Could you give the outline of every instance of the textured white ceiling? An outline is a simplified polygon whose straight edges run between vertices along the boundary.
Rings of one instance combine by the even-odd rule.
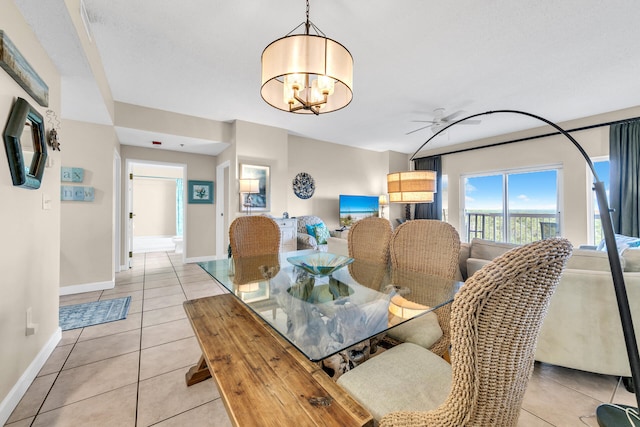
[[[640,94],[640,24],[640,7],[636,0],[455,0],[449,1],[311,0],[310,19],[329,37],[341,42],[354,57],[354,98],[347,108],[318,117],[285,113],[268,106],[260,97],[260,57],[263,49],[274,39],[282,37],[305,19],[305,5],[303,0],[255,0],[233,1],[211,0],[85,0],[94,42],[98,47],[114,100],[142,106],[221,121],[241,120],[288,129],[293,133],[325,141],[378,150],[392,150],[411,153],[433,134],[429,129],[404,135],[422,125],[412,120],[430,120],[434,109],[445,108],[445,115],[461,109],[470,114],[497,109],[520,109],[560,122],[640,105]],[[60,69],[63,79],[63,118],[102,122],[109,121],[104,108],[94,103],[97,91],[73,30],[62,0],[15,0]],[[432,144],[439,146],[540,126],[533,120],[512,116],[485,118],[480,126],[457,126]]]

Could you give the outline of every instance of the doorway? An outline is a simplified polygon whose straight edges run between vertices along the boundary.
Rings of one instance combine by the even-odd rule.
[[[127,209],[128,215],[127,238],[130,261],[134,253],[157,252],[170,252],[183,253],[184,259],[185,235],[184,231],[186,226],[185,211],[186,165],[151,161],[127,159],[128,191]]]

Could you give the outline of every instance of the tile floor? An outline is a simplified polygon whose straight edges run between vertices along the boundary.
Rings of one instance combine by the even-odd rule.
[[[40,426],[121,426],[125,427],[160,426],[202,426],[223,427],[231,425],[214,383],[210,380],[186,388],[184,373],[199,357],[199,349],[182,307],[183,300],[219,294],[225,291],[195,264],[182,264],[182,254],[155,252],[135,254],[132,269],[116,274],[116,287],[110,290],[60,297],[60,304],[65,305],[131,295],[132,301],[129,314],[125,320],[63,332],[61,341],[7,422],[9,427]],[[534,374],[528,386],[518,427],[579,426],[597,426],[594,411],[598,404],[611,401],[635,406],[635,396],[627,392],[615,377],[593,374],[536,363]]]

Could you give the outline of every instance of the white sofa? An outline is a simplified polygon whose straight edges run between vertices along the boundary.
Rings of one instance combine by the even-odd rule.
[[[561,366],[596,373],[627,377],[631,376],[608,259],[607,252],[594,250],[574,249],[561,278],[560,282],[553,297],[539,337],[535,360]],[[515,245],[475,239],[470,243],[462,243],[460,255],[460,269],[464,278],[469,277],[490,260],[515,246]],[[640,330],[640,249],[632,248],[622,251],[621,262],[634,325],[637,337]]]
[[[349,255],[348,250],[348,239],[343,238],[339,237],[329,237],[327,240],[327,252],[335,254],[347,256]]]

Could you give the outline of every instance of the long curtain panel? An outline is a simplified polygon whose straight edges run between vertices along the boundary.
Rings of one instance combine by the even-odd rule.
[[[638,193],[640,180],[640,119],[616,124],[610,126],[610,148],[609,152],[610,168],[610,202],[613,211],[611,216],[615,233],[629,236],[640,237],[640,202]]]
[[[183,201],[184,197],[183,196],[184,193],[183,188],[183,178],[177,178],[176,181],[176,236],[183,236],[183,208],[184,210]]]
[[[441,156],[431,156],[429,157],[421,158],[414,160],[414,166],[415,170],[431,170],[436,172],[437,176],[437,191],[434,196],[434,202],[430,203],[416,204],[414,216],[415,219],[435,219],[442,220],[442,179]]]

